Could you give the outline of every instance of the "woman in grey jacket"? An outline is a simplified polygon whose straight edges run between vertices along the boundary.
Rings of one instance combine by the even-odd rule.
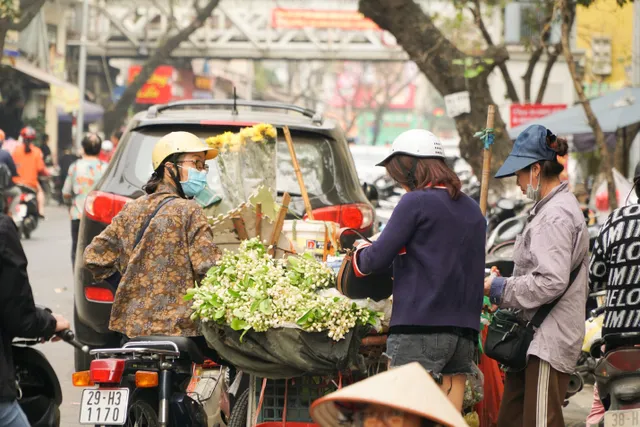
[[[578,202],[568,188],[568,184],[560,181],[559,176],[563,169],[556,157],[566,155],[568,148],[566,140],[558,138],[543,126],[532,125],[519,135],[509,156],[495,178],[515,176],[523,193],[536,202],[531,212],[524,230],[517,238],[514,250],[515,273],[509,278],[487,278],[484,291],[498,307],[518,310],[523,319],[530,320],[541,306],[562,297],[536,332],[528,353],[528,364],[524,371],[508,372],[505,379],[505,389],[498,420],[498,427],[557,427],[564,426],[562,407],[569,380],[578,359],[584,335],[584,321],[587,293],[587,260],[589,240],[585,221]],[[569,287],[570,273],[575,269],[580,270],[575,280]]]

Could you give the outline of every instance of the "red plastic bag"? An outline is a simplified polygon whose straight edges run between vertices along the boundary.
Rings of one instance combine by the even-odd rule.
[[[504,375],[496,361],[488,357],[483,352],[478,365],[484,376],[484,400],[476,405],[476,410],[479,415],[481,427],[493,427],[497,426],[498,414],[504,391]],[[482,336],[483,344],[486,338],[488,328],[486,325],[482,332]]]

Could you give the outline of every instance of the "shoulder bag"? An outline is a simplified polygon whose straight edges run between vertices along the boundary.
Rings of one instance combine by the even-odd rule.
[[[537,328],[539,328],[545,319],[559,301],[566,293],[575,280],[582,266],[582,262],[578,267],[571,272],[569,282],[563,293],[555,300],[540,307],[531,321],[527,322],[519,318],[513,310],[498,310],[491,321],[488,329],[484,347],[486,355],[501,364],[516,371],[525,369],[527,362],[527,353]]]
[[[379,301],[390,297],[392,293],[393,281],[393,269],[392,265],[382,272],[375,272],[363,277],[358,277],[355,273],[353,262],[355,250],[349,249],[343,259],[337,278],[337,288],[340,293],[352,299],[363,299],[370,298],[375,301]],[[353,232],[366,241],[371,243],[371,241],[355,230],[347,229],[340,232],[349,231]]]

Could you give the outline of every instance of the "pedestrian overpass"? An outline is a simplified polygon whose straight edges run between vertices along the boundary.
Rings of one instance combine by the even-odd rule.
[[[211,17],[171,54],[176,58],[315,60],[402,61],[407,60],[407,55],[388,32],[381,30],[371,21],[365,18],[357,12],[357,0],[221,0]],[[91,3],[87,51],[89,58],[137,58],[146,56],[158,47],[164,38],[189,25],[195,14],[191,0],[173,0],[173,12],[169,0],[98,0]],[[80,28],[79,11],[79,6],[76,10],[75,28]],[[70,44],[77,44],[80,40],[78,36],[69,38]]]

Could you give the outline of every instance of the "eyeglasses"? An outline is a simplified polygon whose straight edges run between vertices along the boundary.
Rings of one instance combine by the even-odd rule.
[[[184,160],[176,162],[179,163],[192,163],[198,171],[209,171],[209,165],[205,164],[203,161],[199,160]]]

